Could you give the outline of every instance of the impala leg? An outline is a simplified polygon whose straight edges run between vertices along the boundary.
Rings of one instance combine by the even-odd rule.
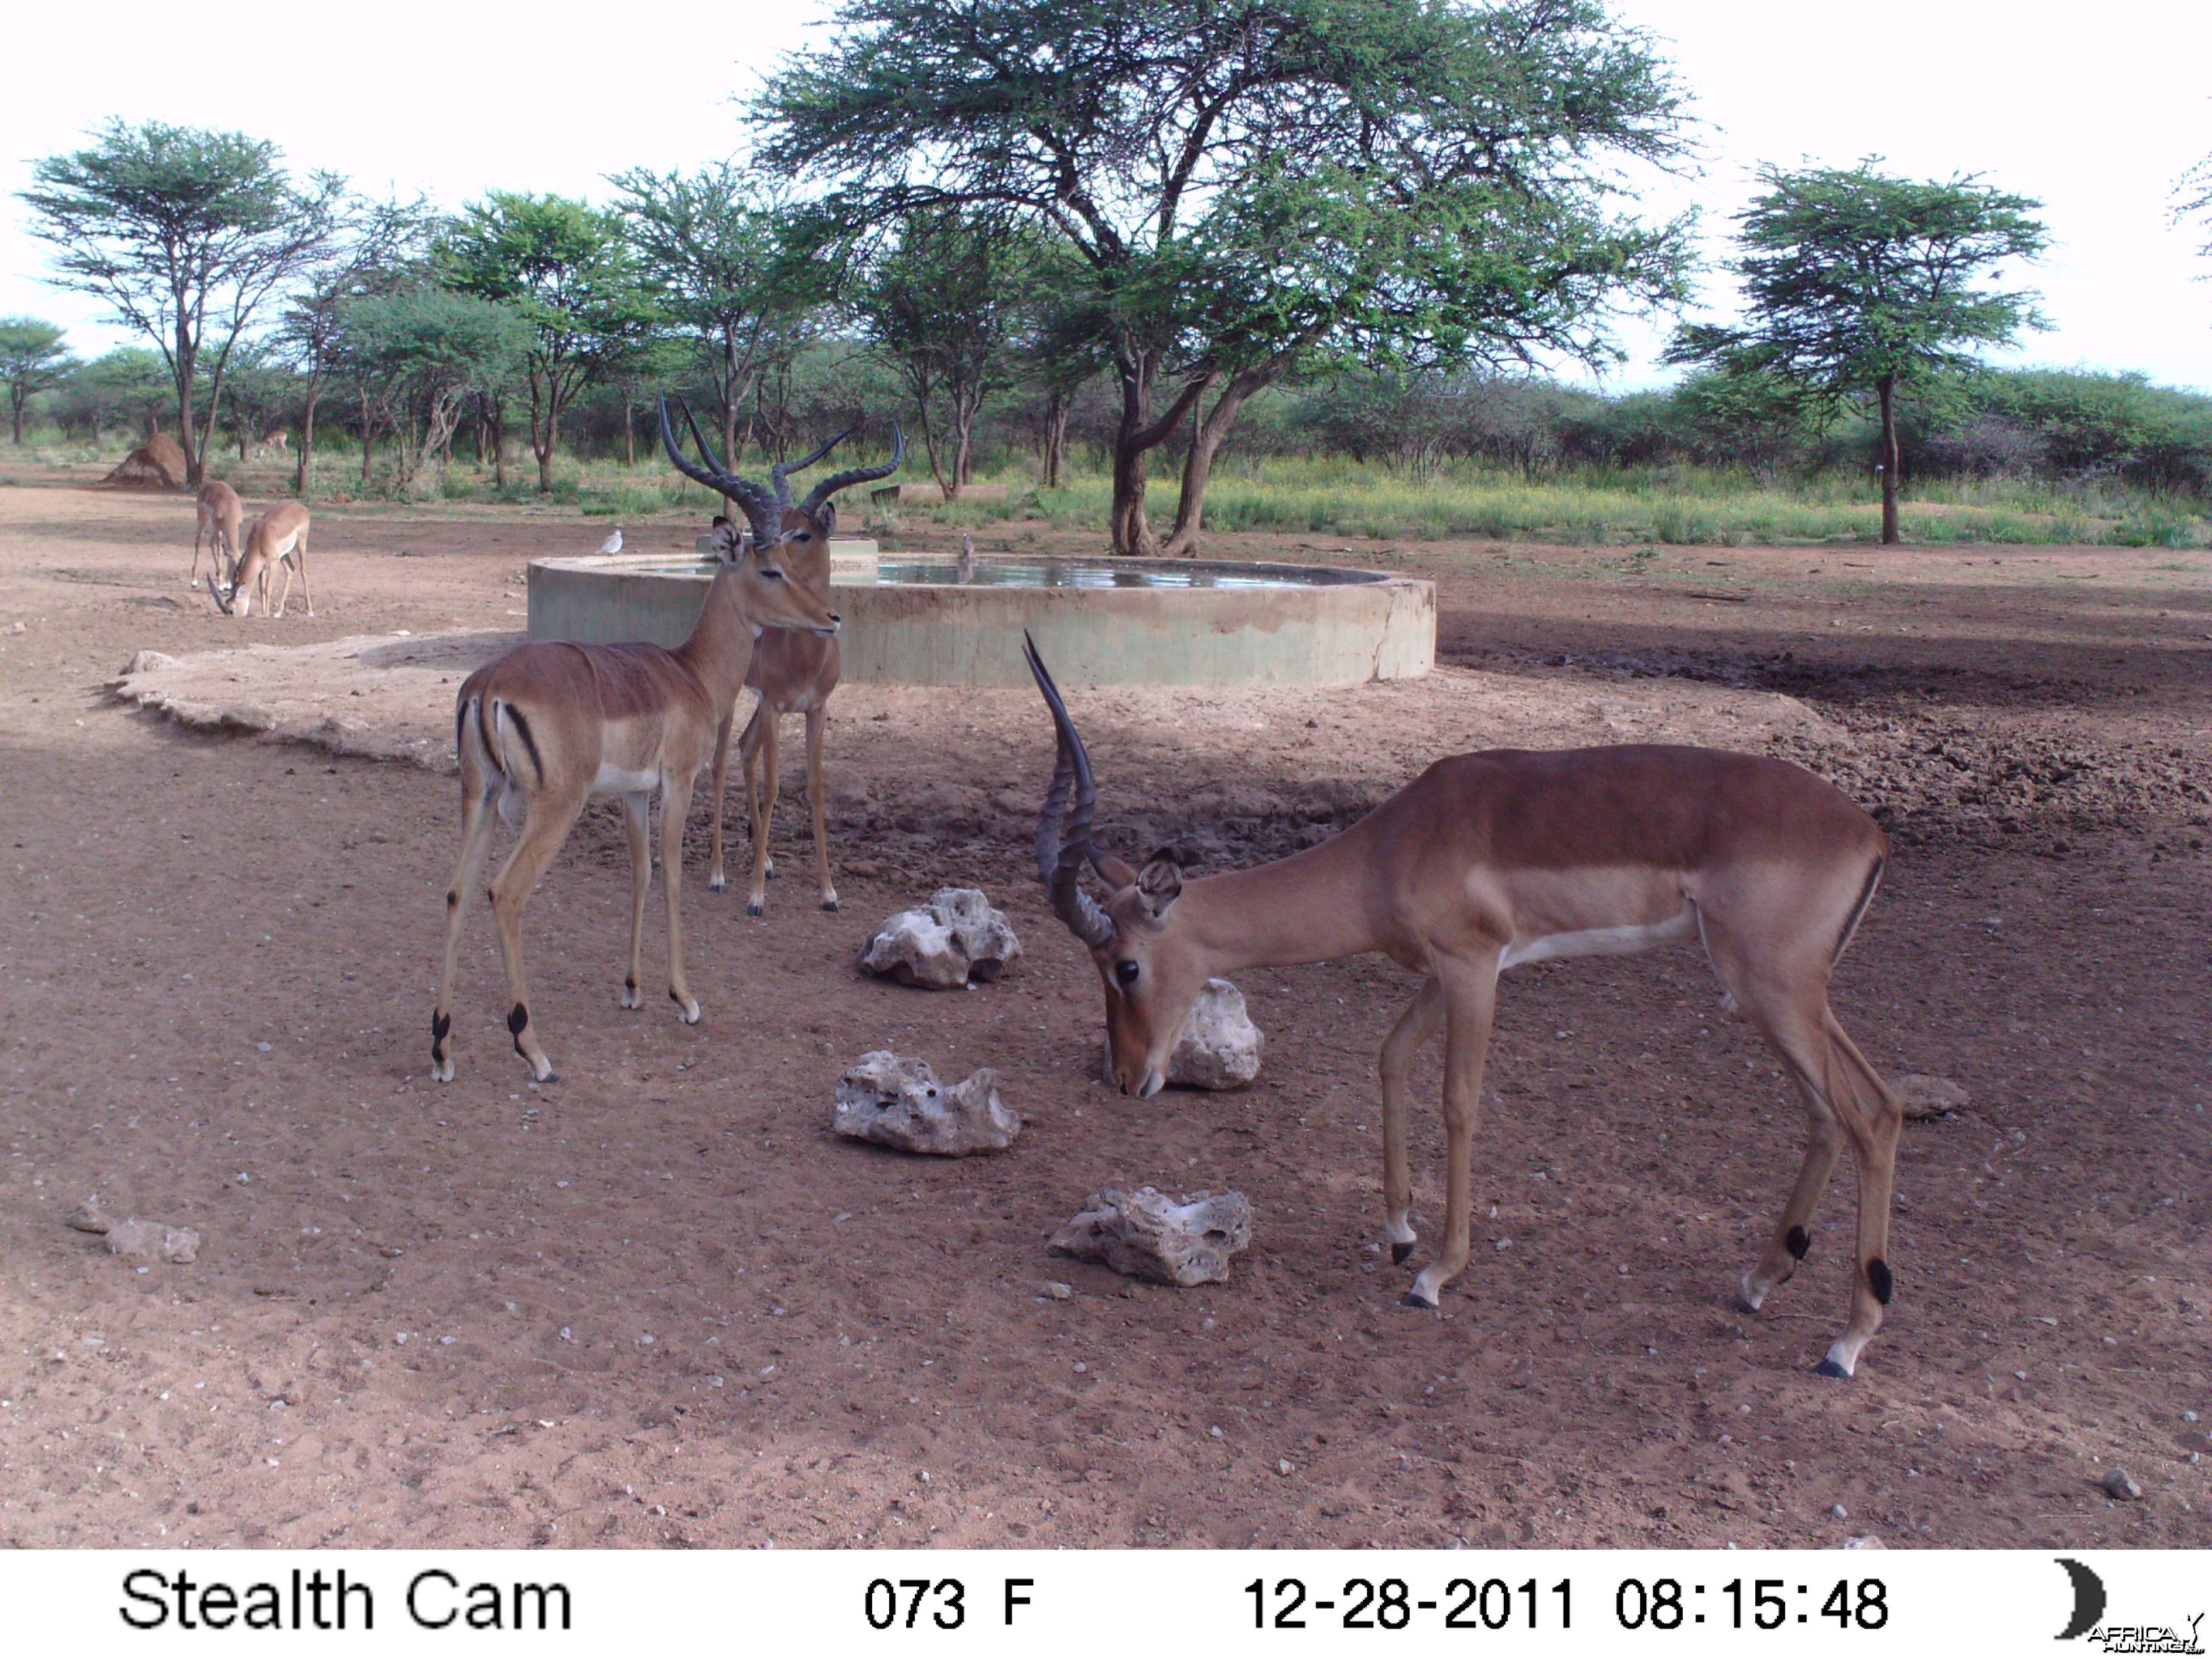
[[[827,848],[825,793],[823,769],[823,739],[826,723],[826,709],[817,708],[805,714],[805,733],[808,788],[817,860],[820,908],[835,913],[840,907],[830,871]]]
[[[1849,1323],[1816,1370],[1828,1376],[1851,1376],[1860,1352],[1878,1328],[1894,1283],[1886,1253],[1896,1145],[1902,1121],[1902,1106],[1856,1049],[1826,1006],[1825,986],[1815,984],[1790,996],[1754,989],[1743,1006],[1795,1079],[1812,1121],[1812,1137],[1796,1183],[1757,1267],[1744,1277],[1737,1306],[1754,1310],[1771,1290],[1788,1277],[1809,1247],[1808,1221],[1847,1139],[1853,1152],[1859,1185],[1856,1249]]]
[[[1821,1375],[1849,1376],[1854,1373],[1860,1352],[1878,1329],[1893,1291],[1894,1278],[1887,1260],[1887,1236],[1893,1193],[1896,1149],[1903,1119],[1902,1103],[1866,1060],[1829,1010],[1824,1006],[1821,1017],[1832,1054],[1838,1098],[1849,1095],[1854,1103],[1842,1114],[1851,1138],[1858,1178],[1857,1251],[1850,1322],[1816,1369]]]
[[[307,614],[312,618],[314,614],[311,590],[306,568],[307,538],[303,533],[295,546],[295,554]]]
[[[752,803],[752,829],[754,866],[746,912],[752,916],[764,914],[766,881],[773,876],[773,862],[769,849],[769,829],[780,788],[779,720],[763,702],[759,717],[757,747],[746,754],[747,793]],[[754,762],[759,763],[757,790],[755,787]]]
[[[501,943],[511,995],[507,1022],[516,1050],[541,1082],[555,1080],[554,1066],[538,1041],[529,1009],[520,925],[523,910],[535,884],[560,848],[586,797],[580,791],[558,798],[543,793],[531,799],[519,841],[491,884],[491,905],[499,927]]]
[[[1480,1116],[1480,1088],[1495,1006],[1496,959],[1494,953],[1475,963],[1449,963],[1437,975],[1444,1011],[1446,1042],[1443,1109],[1447,1133],[1447,1197],[1443,1252],[1419,1273],[1404,1300],[1407,1306],[1437,1308],[1442,1288],[1463,1270],[1469,1258],[1472,1200],[1472,1140]]]
[[[664,774],[662,784],[662,857],[666,901],[669,962],[669,994],[685,1024],[697,1024],[702,1016],[700,1006],[689,990],[684,974],[680,915],[682,842],[696,772],[679,775]]]
[[[1739,1312],[1756,1313],[1770,1293],[1790,1277],[1810,1247],[1809,1222],[1846,1141],[1843,1127],[1822,1092],[1808,1080],[1808,1073],[1792,1048],[1761,1026],[1769,1046],[1788,1069],[1809,1119],[1808,1141],[1796,1179],[1757,1265],[1744,1273],[1733,1304]]]
[[[465,756],[461,851],[453,878],[446,897],[447,935],[441,979],[434,1012],[431,1075],[439,1081],[451,1082],[455,1074],[452,1052],[452,994],[465,916],[485,862],[492,831],[491,793],[481,775],[473,775]]]
[[[289,599],[289,591],[292,582],[294,568],[291,559],[288,556],[278,562],[283,571],[283,583],[271,616],[271,620],[282,620]],[[275,573],[272,568],[270,574],[272,583]],[[264,610],[269,609],[264,603]]]
[[[1384,1041],[1380,1062],[1386,1216],[1385,1227],[1394,1264],[1402,1264],[1412,1252],[1418,1236],[1410,1223],[1411,1184],[1407,1155],[1408,1076],[1416,1055],[1444,1022],[1444,1004],[1439,982],[1432,977],[1425,981]]]
[[[197,571],[203,537],[209,533],[209,526],[204,514],[196,523],[195,544],[191,573],[188,578],[188,586],[197,586]],[[221,543],[218,533],[210,558],[219,571],[221,562]]]
[[[633,866],[632,922],[629,959],[619,1005],[629,1010],[642,1006],[640,977],[641,970],[641,932],[651,880],[652,854],[649,831],[650,793],[639,790],[623,796],[624,825]]]
[[[724,811],[728,756],[735,725],[735,706],[718,727],[712,770],[711,803],[710,871],[708,884],[708,890],[719,893],[726,889]]]

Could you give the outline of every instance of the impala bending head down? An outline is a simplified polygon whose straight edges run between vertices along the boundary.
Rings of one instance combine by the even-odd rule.
[[[1797,1178],[1755,1266],[1741,1276],[1736,1305],[1753,1312],[1808,1253],[1812,1211],[1847,1145],[1856,1165],[1859,1199],[1850,1319],[1817,1369],[1848,1376],[1895,1289],[1886,1237],[1902,1108],[1831,1012],[1828,981],[1878,885],[1887,849],[1881,830],[1838,790],[1797,766],[1768,758],[1674,745],[1626,745],[1552,752],[1496,750],[1441,759],[1343,833],[1277,862],[1185,881],[1164,854],[1133,871],[1091,844],[1095,790],[1088,754],[1061,696],[1031,642],[1026,656],[1056,728],[1057,760],[1038,824],[1036,861],[1054,913],[1090,951],[1104,986],[1112,1074],[1125,1093],[1154,1094],[1200,988],[1215,974],[1382,952],[1420,976],[1420,987],[1382,1045],[1380,1066],[1386,1233],[1398,1263],[1415,1248],[1407,1135],[1408,1075],[1420,1047],[1443,1032],[1447,1178],[1443,1249],[1406,1294],[1408,1305],[1431,1309],[1469,1261],[1472,1146],[1499,974],[1517,963],[1700,942],[1731,1006],[1748,1018],[1796,1083],[1812,1125]],[[1087,863],[1113,890],[1103,907],[1082,889]]]

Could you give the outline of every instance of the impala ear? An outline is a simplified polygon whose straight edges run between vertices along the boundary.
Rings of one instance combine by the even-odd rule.
[[[1150,858],[1135,877],[1139,900],[1147,915],[1156,921],[1163,917],[1182,891],[1181,866],[1164,853]]]
[[[1097,851],[1094,848],[1090,855],[1093,868],[1112,890],[1119,891],[1133,884],[1138,878],[1138,872],[1132,866],[1111,854]]]
[[[825,540],[836,532],[836,513],[834,501],[825,501],[815,516]]]

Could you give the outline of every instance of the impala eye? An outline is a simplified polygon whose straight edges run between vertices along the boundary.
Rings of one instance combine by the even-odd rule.
[[[1117,963],[1115,969],[1115,976],[1118,983],[1124,988],[1132,985],[1139,978],[1140,968],[1139,963],[1132,960],[1125,960]]]

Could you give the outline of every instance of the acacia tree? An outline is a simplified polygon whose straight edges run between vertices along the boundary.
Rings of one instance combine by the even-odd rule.
[[[437,494],[434,473],[473,393],[497,380],[530,345],[531,330],[524,319],[508,307],[471,295],[432,289],[352,299],[341,310],[342,348],[378,401],[398,447],[397,487],[406,495]]]
[[[641,167],[612,177],[638,257],[664,317],[696,337],[706,362],[727,469],[738,469],[748,409],[759,409],[763,378],[782,358],[805,314],[828,298],[830,285],[823,263],[808,257],[798,228],[799,212],[785,191],[770,179],[725,161],[687,176],[672,172],[663,177]]]
[[[89,148],[34,162],[34,187],[19,193],[33,213],[32,234],[59,249],[54,284],[103,300],[125,324],[147,334],[162,353],[173,382],[181,446],[193,486],[201,483],[207,432],[195,422],[195,390],[204,356],[211,369],[206,405],[216,406],[232,352],[258,311],[315,257],[330,236],[345,185],[336,174],[315,173],[304,189],[294,187],[274,143],[227,133],[148,122],[136,128],[116,118]]]
[[[58,410],[65,428],[77,419],[85,422],[92,446],[99,447],[105,425],[116,421],[150,436],[160,410],[174,391],[161,358],[148,347],[129,346],[116,349],[75,369],[58,392]]]
[[[1852,169],[1759,170],[1766,190],[1738,216],[1740,258],[1732,267],[1743,286],[1748,314],[1741,326],[1693,325],[1680,329],[1667,354],[1668,362],[1708,364],[1735,374],[1777,376],[1832,410],[1841,399],[1872,397],[1879,410],[1883,544],[1899,542],[1899,447],[1894,402],[1899,387],[1979,367],[1969,347],[2008,344],[2023,327],[2047,327],[2033,308],[2033,291],[1990,289],[2006,260],[2035,258],[2049,240],[2033,214],[2040,202],[1978,185],[1973,175],[1922,183],[1880,174],[1873,156]]]
[[[568,198],[493,191],[484,202],[470,205],[447,231],[440,252],[448,288],[512,307],[532,328],[532,341],[522,364],[530,398],[532,448],[538,464],[540,491],[552,489],[552,461],[561,416],[579,393],[635,344],[637,332],[649,323],[652,309],[639,278],[621,216]]]
[[[66,349],[63,328],[28,316],[0,318],[0,380],[7,387],[12,420],[14,445],[21,446],[24,408],[30,397],[58,383],[79,366],[76,359]]]
[[[1169,551],[1195,538],[1213,454],[1251,395],[1318,356],[1447,362],[1558,352],[1591,361],[1610,355],[1601,327],[1609,302],[1675,296],[1685,250],[1681,225],[1645,229],[1613,214],[1610,165],[1630,157],[1665,162],[1681,153],[1680,94],[1646,36],[1613,22],[1599,0],[844,0],[830,43],[793,60],[757,107],[763,166],[829,185],[825,208],[848,225],[880,225],[915,211],[988,204],[1065,240],[1086,268],[1091,311],[1110,348],[1121,399],[1114,448],[1113,546],[1123,553],[1154,550],[1143,503],[1148,456],[1200,406]]]
[[[356,300],[393,292],[422,279],[436,222],[426,202],[419,198],[409,204],[394,200],[355,205],[345,213],[341,228],[304,274],[276,329],[278,343],[301,377],[301,435],[294,483],[295,494],[305,497],[311,470],[319,405],[340,364],[338,349],[344,307]]]
[[[944,210],[916,214],[900,222],[890,244],[845,296],[867,339],[897,373],[914,404],[932,472],[949,501],[971,478],[974,429],[987,397],[1011,384],[1018,364],[1014,347],[1029,315],[1028,249],[1023,236],[982,216]]]

